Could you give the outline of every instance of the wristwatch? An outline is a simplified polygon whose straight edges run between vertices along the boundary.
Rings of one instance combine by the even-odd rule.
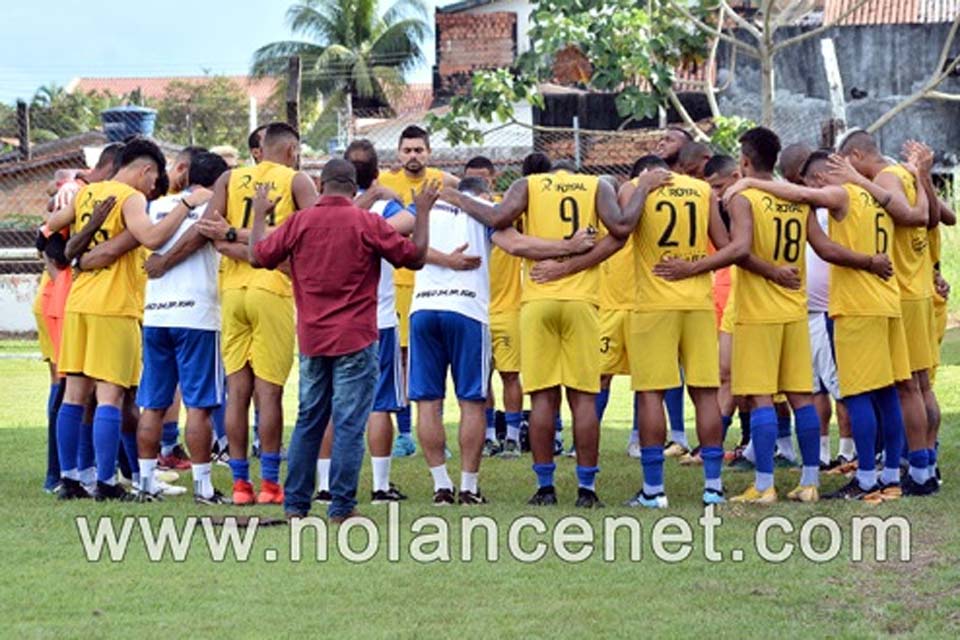
[[[225,235],[225,240],[229,242],[237,242],[237,231],[235,227],[230,227],[227,231]]]

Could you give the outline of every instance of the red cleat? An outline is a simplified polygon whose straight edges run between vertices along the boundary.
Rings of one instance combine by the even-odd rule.
[[[190,460],[186,453],[180,445],[176,445],[168,456],[162,455],[158,456],[157,467],[162,470],[191,470],[191,464]]]
[[[284,494],[282,486],[277,483],[266,480],[262,480],[261,489],[257,499],[257,504],[273,504],[282,505],[284,500]]]
[[[232,500],[234,505],[251,505],[255,503],[255,498],[252,484],[246,480],[234,480]]]

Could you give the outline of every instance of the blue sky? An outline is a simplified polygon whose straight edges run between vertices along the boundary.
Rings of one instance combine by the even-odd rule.
[[[0,102],[10,102],[18,98],[30,98],[38,87],[52,82],[63,86],[75,76],[143,76],[200,75],[207,71],[211,73],[235,74],[248,72],[252,51],[265,44],[291,37],[283,17],[292,0],[170,0],[155,4],[115,0],[89,0],[83,3],[48,0],[24,0],[4,3],[4,35],[0,40]],[[411,82],[430,82],[435,40],[432,35],[423,43],[428,62],[409,77]],[[449,4],[452,0],[424,0],[432,12],[433,6]],[[389,0],[381,0],[381,7],[389,6]]]

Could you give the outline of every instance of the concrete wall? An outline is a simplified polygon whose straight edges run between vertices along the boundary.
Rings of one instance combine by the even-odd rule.
[[[0,307],[3,311],[0,315],[0,332],[10,332],[17,333],[34,331],[36,328],[32,308],[39,281],[39,275],[25,274],[0,275]]]

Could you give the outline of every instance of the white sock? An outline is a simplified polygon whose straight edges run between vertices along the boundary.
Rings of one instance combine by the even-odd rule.
[[[831,458],[830,451],[830,440],[829,435],[820,435],[820,450],[819,459],[822,464],[828,464]]]
[[[79,481],[79,473],[77,469],[73,469],[69,470],[63,471],[62,470],[61,477],[65,479],[69,479]]]
[[[628,444],[639,444],[639,432],[635,429],[631,429],[629,440]]]
[[[160,453],[163,456],[170,456],[173,451],[176,445],[162,445]]]
[[[792,436],[786,436],[781,438],[778,437],[776,441],[777,452],[788,459],[796,461],[797,456],[794,450]]]
[[[91,485],[95,484],[97,480],[96,473],[96,467],[88,467],[88,468],[79,470],[78,475],[79,481],[84,485]]]
[[[191,465],[195,495],[205,498],[211,498],[214,494],[214,489],[211,480],[211,463],[203,463],[201,464],[193,464]]]
[[[478,490],[477,486],[478,484],[478,472],[465,472],[461,472],[461,484],[460,488],[461,492],[466,491],[476,494]]]
[[[520,435],[520,426],[511,426],[507,425],[506,439],[511,441],[518,442]]]
[[[330,473],[331,461],[329,458],[325,459],[319,458],[317,461],[317,475],[318,491],[325,491],[329,492]]]
[[[139,486],[140,476],[139,472],[135,472],[131,474],[131,484],[134,486]]]
[[[819,466],[813,466],[811,467],[805,466],[802,468],[800,485],[805,486],[819,486]]]
[[[453,484],[448,474],[445,463],[435,467],[430,467],[430,471],[434,482],[434,491],[441,489],[453,489]]]
[[[885,466],[882,472],[881,481],[885,484],[896,484],[900,482],[900,468],[896,465],[887,467]]]
[[[856,455],[855,445],[852,437],[841,437],[839,440],[839,450],[838,455],[850,460],[852,460]]]
[[[373,481],[373,491],[388,491],[391,465],[392,458],[389,456],[384,457],[371,457]]]
[[[773,486],[774,478],[774,473],[755,472],[755,488],[759,491],[764,491]]]
[[[487,427],[485,431],[485,440],[496,441],[496,427]]]
[[[228,451],[228,439],[226,435],[217,439],[217,443],[220,451]]]
[[[752,440],[748,444],[744,449],[742,453],[744,458],[748,460],[753,463],[757,462],[756,461]]]
[[[141,492],[152,494],[156,493],[155,482],[155,473],[157,465],[157,458],[145,459],[140,458],[139,461],[140,477],[139,488]]]
[[[670,438],[676,443],[684,447],[689,449],[689,445],[685,431],[676,431],[670,430]]]

